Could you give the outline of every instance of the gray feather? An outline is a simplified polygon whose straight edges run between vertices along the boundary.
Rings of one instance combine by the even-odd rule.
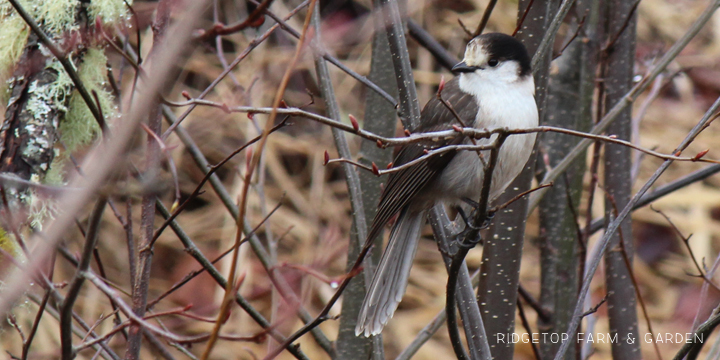
[[[426,211],[414,212],[409,211],[410,206],[406,206],[400,213],[391,233],[389,242],[375,273],[372,282],[363,302],[355,329],[356,335],[370,336],[379,334],[393,315],[405,292],[407,285],[410,271],[416,251]]]

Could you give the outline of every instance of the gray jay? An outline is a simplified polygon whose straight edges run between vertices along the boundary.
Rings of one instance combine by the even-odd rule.
[[[404,294],[427,210],[439,202],[453,206],[466,199],[479,200],[483,181],[484,162],[476,151],[443,152],[413,166],[391,173],[384,188],[367,240],[371,241],[380,234],[385,225],[395,214],[399,214],[391,232],[389,242],[378,266],[361,308],[355,332],[367,336],[379,334],[393,315]],[[498,33],[488,33],[474,38],[467,44],[463,60],[452,69],[458,76],[446,83],[441,95],[457,113],[465,125],[480,129],[508,128],[517,129],[538,126],[538,112],[534,96],[534,82],[530,66],[531,60],[523,44],[511,36]],[[522,170],[532,151],[536,137],[533,133],[509,136],[500,149],[497,164],[493,172],[489,200],[496,199]],[[453,125],[462,126],[452,112],[435,97],[422,110],[420,124],[413,132],[428,132],[452,129]],[[409,144],[403,147],[392,163],[399,166],[424,155],[426,150],[448,145],[471,144],[471,139],[460,137],[443,142]],[[477,145],[492,144],[494,138],[477,140]]]

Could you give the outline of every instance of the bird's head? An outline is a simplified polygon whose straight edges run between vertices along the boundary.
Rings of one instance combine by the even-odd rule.
[[[500,33],[487,33],[474,38],[467,44],[463,60],[452,68],[452,72],[470,80],[489,81],[499,81],[507,83],[513,83],[524,80],[532,76],[531,67],[531,60],[524,45],[512,36]]]

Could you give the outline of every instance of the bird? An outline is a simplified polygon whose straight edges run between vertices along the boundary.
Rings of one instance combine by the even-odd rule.
[[[406,290],[411,266],[415,255],[427,211],[435,205],[441,203],[447,206],[457,206],[461,203],[479,200],[482,188],[485,160],[475,151],[449,151],[440,153],[390,174],[381,194],[376,214],[365,241],[371,242],[381,233],[385,225],[397,214],[387,245],[362,304],[356,324],[355,333],[367,337],[379,334],[393,315]],[[422,110],[419,124],[411,133],[420,133],[447,130],[457,126],[470,126],[477,129],[494,129],[498,128],[521,129],[538,126],[538,111],[534,96],[535,90],[530,58],[524,45],[512,36],[500,33],[486,33],[471,39],[466,46],[463,60],[451,69],[457,76],[445,84],[440,94],[457,115],[436,97],[430,100]],[[508,136],[499,150],[496,166],[492,174],[489,201],[496,199],[523,169],[533,149],[536,137],[535,132]],[[423,156],[430,150],[449,145],[472,144],[471,138],[460,136],[452,139],[404,145],[394,158],[393,166],[397,167]],[[476,145],[490,145],[498,135],[489,138],[476,140]]]

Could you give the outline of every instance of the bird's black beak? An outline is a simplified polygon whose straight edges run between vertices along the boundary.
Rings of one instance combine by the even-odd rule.
[[[464,61],[455,65],[451,70],[452,72],[457,74],[462,73],[470,73],[482,68],[475,66],[471,66],[467,65]]]

